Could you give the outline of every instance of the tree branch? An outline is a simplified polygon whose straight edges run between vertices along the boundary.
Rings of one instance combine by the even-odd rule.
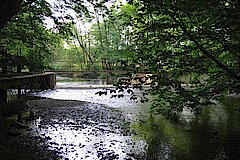
[[[236,74],[236,73],[231,70],[225,65],[216,58],[214,57],[212,53],[206,50],[199,42],[187,29],[182,22],[176,19],[175,16],[178,16],[178,18],[180,18],[177,13],[176,12],[169,9],[168,8],[168,12],[170,16],[173,20],[182,30],[187,36],[190,40],[194,42],[194,44],[198,47],[200,51],[214,62],[222,69],[226,71],[229,75],[231,77],[240,81],[240,76]]]

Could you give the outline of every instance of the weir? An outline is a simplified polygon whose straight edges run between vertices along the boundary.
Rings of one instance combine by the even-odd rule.
[[[18,91],[18,97],[20,98],[22,89],[27,90],[41,90],[41,91],[49,89],[54,89],[56,84],[56,77],[55,73],[52,72],[48,73],[33,74],[23,75],[12,75],[7,77],[5,74],[5,77],[0,77],[0,103],[6,103],[7,101],[7,90],[10,89],[17,89]]]
[[[132,73],[128,71],[118,70],[88,70],[70,71],[59,70],[55,71],[45,71],[45,73],[54,72],[55,74],[70,77],[79,77],[87,79],[97,78],[96,79],[101,75],[104,75],[106,84],[111,84],[111,79],[110,77],[119,75],[124,76],[131,74]]]

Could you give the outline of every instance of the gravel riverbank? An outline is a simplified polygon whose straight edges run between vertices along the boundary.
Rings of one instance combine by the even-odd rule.
[[[145,145],[142,141],[133,142],[131,138],[132,134],[130,131],[130,122],[128,121],[123,113],[115,109],[113,109],[101,104],[80,101],[68,100],[61,100],[32,98],[28,100],[25,99],[20,102],[12,104],[7,110],[9,111],[1,114],[5,116],[5,118],[1,117],[1,129],[0,136],[1,140],[0,149],[0,159],[23,160],[63,159],[124,159],[140,159],[144,157],[144,149]],[[27,117],[29,120],[27,121],[25,116],[20,116],[21,121],[17,123],[23,126],[20,126],[21,133],[16,135],[9,135],[9,129],[16,127],[16,121],[9,126],[9,119],[11,107],[16,108],[18,105],[18,110],[23,110],[28,111]],[[16,117],[19,121],[19,116]]]
[[[55,152],[47,150],[46,147],[39,146],[37,141],[35,140],[31,140],[30,136],[26,134],[24,134],[20,131],[21,125],[19,129],[18,129],[13,125],[18,124],[17,119],[9,121],[9,117],[16,115],[17,115],[23,111],[29,109],[29,105],[26,105],[27,101],[37,99],[41,99],[37,97],[22,97],[22,99],[18,100],[17,100],[6,105],[1,105],[0,113],[0,160],[32,160],[53,159],[58,159],[59,157]],[[15,133],[13,135],[11,130],[14,130]],[[27,130],[26,126],[23,130]]]

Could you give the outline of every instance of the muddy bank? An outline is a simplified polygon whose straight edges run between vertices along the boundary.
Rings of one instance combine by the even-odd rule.
[[[29,107],[26,103],[27,101],[35,99],[41,99],[37,97],[22,97],[22,99],[21,100],[17,100],[6,105],[1,105],[0,112],[0,160],[31,160],[54,159],[58,159],[58,157],[56,153],[52,151],[47,150],[46,147],[45,147],[38,145],[38,141],[37,140],[33,140],[26,134],[22,134],[19,127],[19,134],[14,134],[14,135],[10,133],[13,128],[14,132],[16,128],[13,126],[17,123],[13,122],[9,122],[8,117],[11,117],[12,115],[16,115],[21,112],[28,109]],[[29,128],[24,128],[25,131]]]
[[[47,138],[48,142],[48,147],[50,150],[57,151],[62,158],[71,159],[87,159],[91,160],[96,159],[142,159],[144,156],[145,143],[141,141],[132,141],[132,134],[130,131],[130,123],[125,115],[119,111],[101,104],[79,101],[70,100],[66,101],[62,100],[56,100],[46,99],[44,100],[35,100],[27,103],[34,113],[36,119],[35,124],[36,128],[33,128],[32,133],[38,133],[42,137]]]
[[[1,132],[0,159],[14,159],[18,160],[43,159],[124,159],[143,159],[145,156],[144,151],[146,143],[139,141],[133,141],[131,137],[133,133],[130,132],[130,123],[125,115],[121,112],[101,104],[80,101],[68,100],[40,99],[33,99],[25,100],[11,105],[8,109],[9,110],[2,113],[5,117],[1,119],[5,122],[1,124]],[[15,108],[16,106],[21,104],[18,111],[13,109],[11,114],[24,110],[30,111],[28,119],[20,118],[20,124],[24,123],[24,127],[20,128],[22,134],[13,136],[8,134],[9,127],[5,118],[10,116],[11,107]]]

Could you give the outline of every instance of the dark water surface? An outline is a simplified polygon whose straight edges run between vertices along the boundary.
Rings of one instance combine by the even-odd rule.
[[[109,97],[112,95],[99,96],[94,93],[102,89],[56,89],[56,90],[44,92],[36,94],[38,96],[64,100],[74,100],[90,102],[83,105],[64,105],[59,108],[49,108],[41,109],[41,105],[35,108],[35,114],[39,115],[35,124],[39,128],[38,133],[49,138],[49,149],[60,151],[60,155],[64,158],[73,159],[136,159],[159,160],[222,160],[227,159],[231,160],[240,159],[240,98],[227,98],[224,102],[217,105],[205,106],[201,115],[195,116],[186,108],[181,116],[180,123],[172,123],[161,115],[150,117],[148,113],[150,107],[150,103],[136,103],[129,100],[129,94],[123,98],[115,99]],[[56,116],[48,116],[49,112],[54,112]]]

